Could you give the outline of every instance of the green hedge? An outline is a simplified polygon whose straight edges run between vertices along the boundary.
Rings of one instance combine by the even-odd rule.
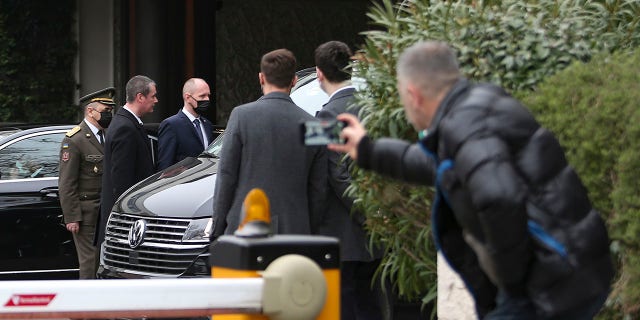
[[[619,276],[610,299],[608,312],[618,318],[623,314],[634,319],[640,317],[640,270],[638,266],[640,254],[640,198],[638,193],[640,185],[640,109],[638,105],[640,98],[640,49],[633,53],[623,52],[613,55],[600,55],[588,63],[573,65],[541,84],[536,92],[523,99],[542,124],[553,131],[558,137],[566,151],[569,162],[574,166],[586,185],[595,206],[608,221],[610,235],[613,241],[612,248],[620,262]]]
[[[628,116],[628,121],[624,133],[625,139],[629,143],[621,153],[616,166],[616,171],[618,179],[611,196],[614,204],[611,220],[612,237],[615,241],[613,249],[620,255],[622,263],[619,279],[614,287],[613,302],[623,310],[624,314],[636,319],[640,317],[640,257],[640,198],[638,194],[640,187],[640,151],[638,147],[638,141],[640,141],[640,112],[637,105],[640,88],[637,80],[629,89],[634,91],[636,107]],[[637,75],[640,71],[638,55],[636,55],[634,68]]]
[[[0,83],[0,122],[67,123],[76,120],[78,109],[74,107],[73,96],[76,85],[74,75],[74,61],[76,54],[76,45],[73,31],[75,20],[75,0],[39,1],[0,0]]]
[[[564,69],[575,61],[588,61],[598,52],[637,47],[640,42],[640,4],[637,0],[593,1],[588,0],[486,1],[459,1],[407,0],[400,2],[384,0],[378,5],[374,5],[368,15],[377,30],[365,32],[365,44],[359,52],[361,58],[356,64],[357,75],[365,80],[367,89],[358,94],[357,101],[362,107],[361,116],[371,137],[390,136],[415,141],[416,133],[407,122],[396,90],[395,67],[398,56],[404,48],[420,40],[444,40],[457,50],[462,72],[473,81],[489,81],[500,85],[515,94],[524,95],[536,90],[538,84],[550,76]],[[430,237],[429,222],[431,190],[397,182],[354,168],[354,183],[348,191],[368,215],[368,227],[372,234],[372,240],[386,245],[389,250],[383,261],[381,272],[395,283],[400,294],[409,298],[422,298],[425,303],[436,298],[435,276],[436,272],[435,256]],[[613,163],[615,156],[612,152],[595,147],[604,142],[594,138],[590,141],[581,141],[580,150],[594,160],[584,165],[602,173],[612,171],[601,167],[599,161]],[[607,184],[605,175],[586,179],[598,208],[611,208],[611,201],[606,197],[612,189]],[[611,115],[595,113],[587,116],[600,119],[605,127],[611,128]],[[575,127],[585,135],[591,130],[587,127]],[[602,108],[613,108],[608,100]]]

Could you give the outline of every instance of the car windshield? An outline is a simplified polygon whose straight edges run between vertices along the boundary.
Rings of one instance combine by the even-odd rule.
[[[219,154],[221,150],[222,146],[223,139],[224,133],[221,133],[207,148],[207,149],[203,151],[203,155],[207,155],[215,158],[219,158]]]

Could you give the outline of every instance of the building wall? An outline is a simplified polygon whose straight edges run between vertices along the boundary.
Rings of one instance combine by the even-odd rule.
[[[176,112],[182,106],[181,91],[184,81],[190,77],[201,77],[210,84],[216,107],[205,116],[220,125],[224,125],[233,107],[257,99],[261,94],[257,78],[260,57],[266,52],[279,48],[289,48],[298,58],[299,69],[313,66],[313,51],[321,43],[331,40],[346,41],[355,51],[363,42],[360,32],[371,28],[366,15],[372,0],[215,0],[78,0],[78,41],[79,47],[77,69],[78,97],[108,86],[116,86],[118,104],[125,104],[124,87],[129,78],[138,74],[146,75],[157,81],[159,102],[154,113],[144,117],[144,122],[159,122]]]
[[[76,99],[85,95],[110,86],[114,86],[114,52],[113,29],[113,0],[76,0],[78,15],[77,23],[78,57],[76,67],[76,73],[78,86]]]
[[[215,82],[215,93],[217,112],[216,120],[218,124],[224,125],[233,107],[257,99],[261,94],[258,77],[260,57],[266,52],[280,48],[286,48],[292,51],[297,57],[299,69],[313,66],[313,52],[318,45],[329,40],[338,40],[348,43],[354,51],[362,44],[363,38],[359,33],[371,28],[365,15],[371,4],[371,0],[327,0],[321,1],[299,0],[218,0],[219,6],[215,13],[215,59],[216,63]]]

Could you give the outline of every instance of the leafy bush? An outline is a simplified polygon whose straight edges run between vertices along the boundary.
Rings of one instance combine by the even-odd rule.
[[[624,146],[616,165],[615,171],[618,179],[611,195],[614,204],[611,216],[611,231],[615,251],[619,256],[622,262],[619,279],[615,285],[612,300],[613,307],[620,308],[628,318],[640,318],[640,270],[638,266],[640,262],[640,199],[638,192],[640,189],[640,150],[636,147],[640,137],[640,111],[637,107],[640,89],[637,79],[637,75],[640,70],[640,54],[635,53],[634,63],[627,65],[629,72],[635,71],[636,81],[629,83],[628,89],[634,92],[628,96],[637,104],[627,115],[628,119],[624,133],[624,139],[628,144]],[[612,140],[618,137],[612,136]]]
[[[368,15],[374,26],[383,29],[364,32],[366,38],[355,69],[358,76],[364,79],[367,89],[357,95],[357,102],[362,107],[361,116],[371,137],[389,136],[415,141],[416,133],[407,122],[397,94],[395,74],[395,67],[399,54],[407,47],[420,40],[440,40],[448,42],[457,50],[462,71],[469,78],[476,81],[491,81],[515,93],[533,91],[539,82],[565,68],[574,61],[588,61],[595,52],[637,46],[640,33],[638,27],[639,17],[637,0],[603,1],[573,0],[562,1],[550,0],[528,1],[509,0],[501,1],[452,1],[406,0],[398,4],[383,0],[381,4],[374,5]],[[430,239],[429,222],[429,208],[432,190],[408,185],[353,168],[354,183],[348,192],[359,199],[359,203],[368,216],[368,224],[373,240],[386,245],[389,251],[382,264],[381,274],[393,280],[400,294],[411,299],[420,297],[427,303],[435,298],[435,281],[436,269],[434,249]],[[599,161],[611,160],[614,155],[596,150],[592,147],[583,152],[597,153]],[[603,196],[611,189],[597,189]],[[598,206],[606,205],[605,200],[599,200]]]
[[[625,314],[637,318],[640,314],[640,274],[637,267],[640,254],[640,240],[637,235],[640,230],[640,201],[638,195],[640,176],[640,160],[637,142],[640,138],[640,110],[637,105],[640,100],[640,83],[637,78],[640,71],[640,49],[633,53],[621,52],[611,56],[602,54],[586,64],[575,64],[539,85],[539,89],[523,99],[542,124],[556,134],[567,153],[568,160],[576,169],[589,191],[594,205],[608,220],[614,250],[622,261],[622,272],[611,299],[611,309],[622,309]]]
[[[13,40],[7,35],[5,25],[6,16],[0,13],[0,41],[3,45],[0,48],[0,70],[4,71],[6,72],[0,73],[0,82],[5,81],[9,81],[1,74],[9,74],[8,65],[10,62],[10,52],[9,48],[13,46]],[[0,119],[5,120],[9,118],[10,113],[10,109],[3,107],[4,103],[1,102],[8,99],[7,92],[0,90]]]
[[[74,0],[48,1],[30,1],[0,0],[0,40],[2,44],[0,51],[0,121],[25,122],[67,122],[75,120],[78,110],[72,101],[75,86],[74,71],[74,61],[76,53],[76,46],[73,33],[75,5]]]

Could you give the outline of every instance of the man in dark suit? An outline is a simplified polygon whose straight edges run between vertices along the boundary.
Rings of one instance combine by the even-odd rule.
[[[327,210],[318,229],[319,234],[340,238],[341,252],[341,319],[382,319],[382,310],[381,305],[385,300],[378,279],[372,288],[375,272],[382,256],[382,250],[375,248],[371,252],[368,247],[368,235],[364,228],[365,219],[362,213],[352,210],[354,199],[346,196],[345,192],[351,181],[349,170],[350,159],[343,159],[343,155],[337,152],[328,151],[328,167],[329,191],[327,195]],[[355,89],[352,85],[349,65],[352,53],[347,44],[337,41],[330,41],[319,46],[315,51],[315,60],[318,79],[320,86],[330,97],[316,117],[335,120],[337,115],[346,112],[357,116],[358,109],[353,106]]]
[[[66,228],[72,233],[78,257],[80,279],[95,279],[98,260],[98,251],[93,243],[100,204],[101,183],[103,170],[103,151],[104,131],[109,125],[112,118],[112,111],[115,104],[113,100],[115,89],[111,87],[87,95],[81,98],[80,102],[84,109],[84,119],[80,124],[66,133],[61,145],[59,171],[59,196]]]
[[[154,167],[150,143],[146,132],[143,127],[141,117],[153,111],[154,105],[158,102],[155,82],[146,76],[137,75],[131,78],[126,85],[126,104],[117,111],[107,133],[104,151],[105,155],[104,162],[104,171],[102,183],[100,223],[97,232],[97,245],[101,245],[104,239],[106,226],[112,207],[119,196],[131,186],[154,173]]]
[[[242,203],[248,192],[254,188],[262,188],[269,199],[271,211],[271,227],[274,232],[280,234],[310,234],[314,230],[323,211],[327,180],[325,151],[318,147],[306,147],[302,144],[300,123],[315,119],[296,105],[289,96],[291,89],[296,83],[296,59],[290,51],[285,49],[278,49],[264,55],[261,60],[259,79],[264,95],[256,101],[236,107],[231,113],[225,132],[214,195],[213,217],[215,225],[212,235],[213,240],[223,233],[232,234],[240,224]]]
[[[158,145],[158,170],[162,170],[178,162],[187,157],[194,157],[200,154],[213,140],[213,127],[210,121],[201,115],[207,111],[210,104],[210,90],[208,85],[203,79],[195,78],[191,78],[184,83],[182,95],[184,103],[182,109],[176,114],[162,121],[159,128]]]

